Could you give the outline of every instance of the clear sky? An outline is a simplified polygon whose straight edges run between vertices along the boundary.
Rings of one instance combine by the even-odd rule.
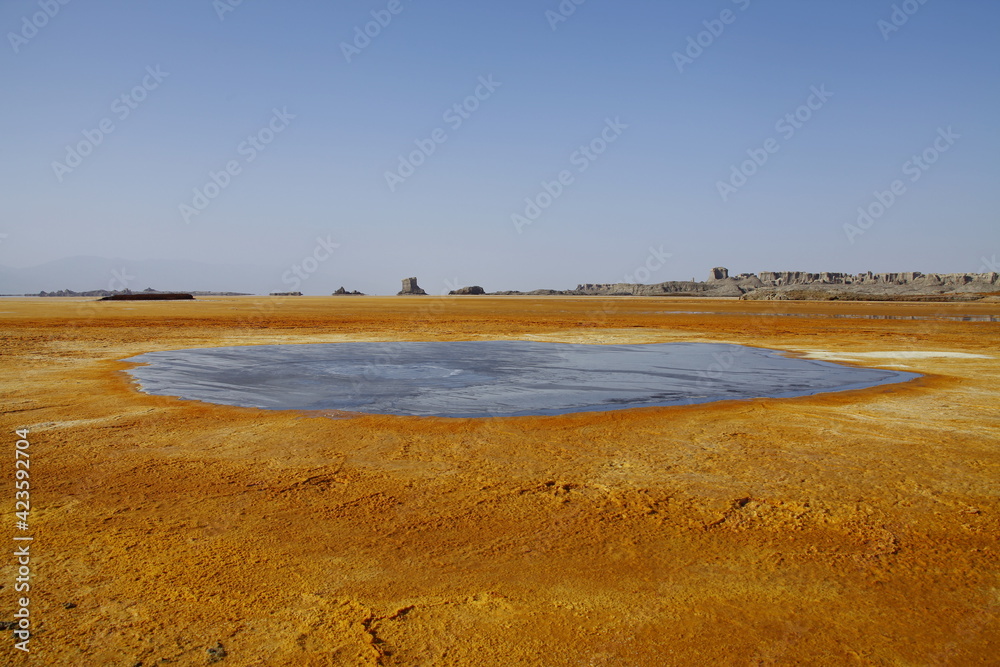
[[[371,293],[394,293],[402,277],[417,276],[427,292],[439,293],[456,283],[498,289],[570,288],[581,282],[617,282],[649,266],[647,282],[706,277],[709,267],[726,265],[733,273],[768,270],[973,272],[1000,253],[1000,3],[985,0],[871,0],[717,0],[706,2],[508,0],[501,2],[386,0],[349,2],[8,0],[0,5],[3,155],[0,165],[0,265],[20,268],[77,255],[260,265],[280,288],[286,270],[308,258],[302,292],[324,294],[341,285]]]

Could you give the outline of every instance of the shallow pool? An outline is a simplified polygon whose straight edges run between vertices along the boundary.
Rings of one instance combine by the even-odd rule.
[[[679,343],[628,345],[594,345],[514,341],[475,341],[467,342],[375,342],[231,347],[151,352],[126,360],[143,364],[128,371],[147,393],[228,405],[267,409],[328,410],[383,414],[452,417],[555,415],[576,412],[691,404],[762,397],[792,397],[908,381],[919,376],[913,373],[852,367],[829,362],[788,357],[773,350],[725,344]]]

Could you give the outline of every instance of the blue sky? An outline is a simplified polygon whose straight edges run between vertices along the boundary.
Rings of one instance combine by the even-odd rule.
[[[581,282],[617,282],[646,264],[653,250],[671,255],[645,282],[705,277],[712,266],[725,265],[734,273],[767,270],[977,272],[1000,251],[1000,130],[1000,5],[986,0],[866,1],[563,2],[556,1],[448,2],[385,0],[344,3],[202,0],[106,2],[14,0],[0,4],[3,154],[0,164],[0,266],[25,267],[76,255],[259,265],[277,289],[290,266],[322,256],[300,287],[306,293],[325,294],[340,286],[383,294],[397,291],[400,278],[415,275],[430,293],[458,284],[498,289],[570,288]],[[344,46],[379,17],[378,34],[346,56]],[[414,169],[397,171],[418,147]],[[912,158],[926,153],[933,163],[915,167]],[[67,152],[85,143],[77,166]],[[339,247],[317,253],[320,238]],[[873,214],[859,227],[859,207]]]

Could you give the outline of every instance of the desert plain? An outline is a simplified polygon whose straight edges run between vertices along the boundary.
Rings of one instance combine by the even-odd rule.
[[[517,297],[218,297],[185,302],[95,302],[91,299],[17,298],[0,300],[2,413],[3,538],[12,554],[17,536],[30,535],[30,654],[18,650],[5,632],[0,665],[317,665],[1000,665],[1000,303],[775,302],[685,298]],[[766,399],[541,417],[451,419],[255,410],[143,394],[132,382],[122,359],[150,351],[220,346],[365,341],[494,339],[594,343],[726,342],[924,375],[912,382],[792,399]],[[15,529],[14,468],[17,429],[29,430],[31,473],[30,530]],[[0,557],[0,621],[15,620],[17,557]]]

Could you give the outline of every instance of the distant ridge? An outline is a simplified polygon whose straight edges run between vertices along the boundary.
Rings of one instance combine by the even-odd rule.
[[[669,281],[652,284],[626,283],[583,283],[566,290],[548,289],[486,292],[479,285],[453,290],[453,295],[596,296],[651,296],[739,298],[749,300],[810,300],[971,301],[983,298],[1000,299],[1000,276],[997,272],[975,273],[868,272],[855,274],[831,272],[769,271],[731,276],[725,266],[711,269],[706,281]],[[140,262],[93,257],[74,257],[24,269],[0,268],[0,296],[83,297],[103,297],[129,293],[137,286],[155,284],[197,296],[249,296],[275,293],[267,270],[249,265],[217,265],[185,261],[151,260]],[[427,295],[414,278],[406,278],[400,295]],[[107,288],[82,291],[48,288],[98,282]],[[363,295],[341,287],[333,295]],[[144,293],[157,293],[161,291],[147,288]],[[39,292],[37,285],[47,285]]]
[[[995,272],[985,273],[924,274],[919,272],[846,274],[827,272],[814,273],[795,271],[745,273],[732,277],[724,266],[712,269],[706,282],[689,281],[662,283],[655,285],[579,285],[576,291],[582,294],[619,294],[628,292],[637,295],[683,295],[713,297],[736,297],[747,300],[973,300],[1000,291],[1000,274]]]
[[[176,297],[181,294],[186,295],[182,298],[189,298],[195,296],[249,296],[251,294],[231,292],[207,292],[203,291],[185,292],[163,292],[149,288],[139,293],[133,293],[127,290],[121,291],[96,290],[85,292],[75,292],[71,290],[61,290],[54,292],[41,292],[37,294],[16,295],[20,296],[55,297],[102,297],[102,300],[162,300]]]
[[[611,284],[580,284],[573,290],[537,290],[530,292],[495,292],[496,295],[666,296],[726,297],[750,300],[882,300],[899,301],[954,300],[971,301],[1000,293],[1000,276],[997,272],[977,273],[925,274],[918,272],[848,274],[827,272],[814,273],[795,271],[745,273],[732,277],[724,266],[711,269],[708,281],[671,281],[654,284],[615,283]]]
[[[131,301],[176,300],[193,300],[194,296],[189,293],[151,292],[145,292],[137,294],[119,294],[103,297],[101,301]]]
[[[24,268],[0,267],[0,295],[37,295],[44,291],[48,295],[105,296],[130,290],[137,292],[150,286],[179,291],[221,294],[264,294],[273,291],[281,270],[254,265],[230,264],[216,264],[186,260],[133,260],[88,256],[75,256]]]

